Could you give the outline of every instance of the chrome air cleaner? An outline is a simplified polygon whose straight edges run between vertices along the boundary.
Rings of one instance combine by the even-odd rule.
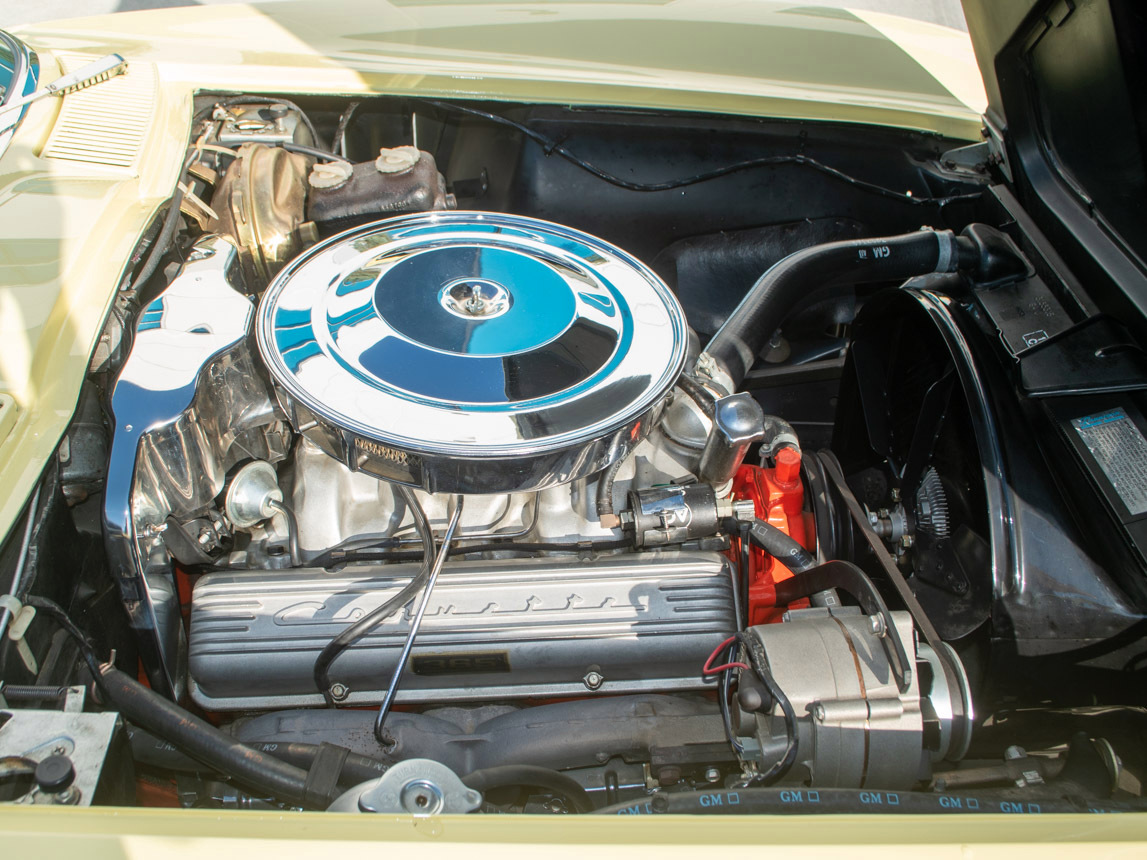
[[[400,217],[360,227],[323,241],[287,265],[267,289],[258,310],[258,346],[295,428],[351,468],[434,492],[499,493],[538,489],[595,473],[625,454],[645,435],[684,364],[687,336],[683,312],[669,289],[643,264],[604,241],[566,227],[526,218],[475,212],[449,212]]]

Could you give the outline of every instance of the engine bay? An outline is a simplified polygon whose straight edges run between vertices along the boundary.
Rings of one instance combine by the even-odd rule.
[[[0,562],[15,573],[0,666],[0,706],[20,728],[0,796],[15,803],[122,804],[403,813],[715,813],[1106,811],[1142,808],[1145,457],[1144,361],[1133,326],[1103,312],[1031,222],[981,145],[894,129],[556,106],[206,93],[199,96],[179,189],[128,263],[72,425]]]

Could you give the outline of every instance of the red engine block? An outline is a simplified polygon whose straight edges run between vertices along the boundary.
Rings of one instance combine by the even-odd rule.
[[[776,465],[772,469],[743,464],[738,471],[733,484],[733,496],[738,499],[752,499],[757,517],[780,529],[811,551],[815,551],[815,530],[812,515],[803,510],[803,487],[800,477],[801,453],[793,448],[782,448],[776,455]],[[791,577],[792,573],[772,556],[755,546],[750,548],[747,602],[749,626],[779,621],[784,609],[775,607],[775,583]],[[730,553],[735,563],[740,559],[739,541],[735,541]]]

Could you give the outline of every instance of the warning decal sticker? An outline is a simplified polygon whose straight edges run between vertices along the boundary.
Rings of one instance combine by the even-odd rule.
[[[1147,513],[1147,439],[1123,409],[1117,408],[1106,412],[1074,419],[1071,423],[1132,515]]]

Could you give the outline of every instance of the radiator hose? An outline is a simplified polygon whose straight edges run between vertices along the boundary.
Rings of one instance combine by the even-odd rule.
[[[202,773],[209,770],[200,762],[174,748],[173,744],[130,724],[127,729],[133,758],[137,764],[164,770],[191,773]],[[302,769],[310,769],[318,759],[322,749],[321,744],[266,742],[256,742],[244,744],[254,751],[267,754],[272,757]],[[389,768],[387,763],[356,753],[348,751],[337,778],[337,785],[347,789],[379,777]]]
[[[778,815],[827,814],[846,815],[877,814],[920,814],[931,815],[972,814],[1089,813],[1144,812],[1145,806],[1141,798],[1095,801],[1084,791],[1065,786],[1066,791],[1041,791],[1004,790],[971,792],[961,795],[905,791],[881,791],[850,789],[811,789],[801,786],[789,788],[714,788],[710,790],[660,793],[652,798],[618,803],[596,810],[600,815]]]
[[[731,381],[730,392],[737,390],[760,351],[799,301],[822,288],[841,283],[857,284],[900,280],[937,272],[950,272],[979,262],[971,242],[948,231],[921,230],[910,234],[888,237],[827,243],[800,250],[780,260],[761,276],[710,341],[698,363],[703,368],[706,354]]]
[[[962,792],[898,791],[822,787],[812,788],[801,785],[768,788],[715,786],[699,791],[659,792],[651,797],[609,805],[595,811],[603,815],[710,814],[931,814],[995,814],[1143,812],[1147,807],[1141,797],[1124,794],[1113,800],[1113,774],[1098,746],[1082,731],[1070,739],[1060,775],[1042,784],[1033,784],[1020,788],[1003,788]]]
[[[231,777],[244,785],[282,801],[312,809],[325,809],[339,793],[334,785],[316,793],[308,780],[310,772],[249,747],[144,686],[134,679],[109,664],[100,668],[101,691],[127,720],[170,743],[211,769]]]

